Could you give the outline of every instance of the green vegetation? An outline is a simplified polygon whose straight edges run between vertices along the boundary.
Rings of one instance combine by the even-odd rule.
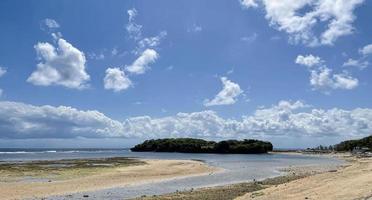
[[[212,141],[208,141],[200,139],[186,138],[170,138],[166,139],[147,140],[141,144],[136,145],[135,147],[131,148],[132,151],[143,152],[170,152],[193,153],[214,153],[237,154],[251,154],[266,153],[273,150],[273,146],[270,142],[266,142],[252,139],[240,141],[236,140],[229,140],[217,142]]]
[[[350,140],[342,142],[336,145],[334,149],[337,151],[352,151],[355,147],[361,148],[365,147],[370,149],[371,151],[372,149],[372,135],[358,140]]]

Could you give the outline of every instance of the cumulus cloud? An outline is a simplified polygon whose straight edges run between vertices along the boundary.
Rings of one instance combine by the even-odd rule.
[[[104,88],[110,90],[110,89],[116,92],[118,92],[129,88],[132,84],[131,80],[127,77],[124,71],[119,68],[109,68],[107,69],[106,70],[106,74],[104,78]]]
[[[95,137],[111,137],[122,136],[123,132],[122,125],[120,122],[111,119],[97,111],[81,111],[74,108],[63,106],[56,107],[45,105],[47,106],[36,106],[15,102],[0,102],[0,137],[5,138],[63,138],[86,137],[94,138]]]
[[[243,8],[259,7],[260,3],[263,6],[266,12],[266,18],[275,29],[286,32],[289,36],[290,42],[296,44],[301,43],[309,46],[328,45],[333,45],[336,40],[340,37],[352,34],[354,31],[353,23],[355,20],[354,10],[365,1],[363,0],[284,0],[280,1],[266,0],[239,0]],[[322,30],[318,34],[316,30]]]
[[[223,85],[223,87],[221,91],[211,100],[207,99],[204,101],[204,105],[207,106],[226,105],[230,105],[236,103],[237,99],[237,97],[243,93],[243,91],[238,84],[233,82],[229,80],[225,77],[221,77],[221,81]]]
[[[311,71],[310,83],[313,87],[314,89],[321,90],[326,92],[331,89],[345,89],[349,90],[353,89],[357,87],[359,83],[358,79],[354,78],[349,75],[345,73],[337,74],[332,74],[332,70],[328,68],[324,67],[320,68],[321,69]]]
[[[252,8],[258,7],[258,2],[257,4],[256,0],[239,0],[241,4],[243,7],[244,8],[249,8],[254,7]]]
[[[349,75],[347,71],[340,73],[333,73],[331,69],[324,65],[324,61],[320,57],[311,55],[304,56],[299,54],[294,62],[301,65],[307,66],[310,73],[310,84],[314,90],[320,90],[328,94],[330,90],[337,89],[343,89],[350,90],[356,88],[359,84],[358,79],[353,77]]]
[[[372,53],[372,44],[368,44],[370,45],[367,45],[360,49],[359,51],[361,54],[366,56],[367,55],[371,55]]]
[[[252,115],[243,116],[239,119],[226,119],[219,116],[215,111],[205,111],[190,113],[181,113],[171,116],[159,118],[153,118],[149,116],[143,116],[128,118],[122,121],[114,120],[95,110],[84,111],[69,107],[37,106],[15,102],[0,102],[0,138],[74,138],[78,137],[95,138],[107,138],[112,137],[137,138],[183,137],[216,138],[241,138],[287,136],[296,137],[342,137],[360,137],[368,135],[372,132],[372,109],[364,108],[358,108],[351,110],[346,110],[335,108],[327,110],[312,108],[300,101],[281,101],[277,104],[266,108],[259,108]]]
[[[368,67],[369,66],[369,62],[368,60],[370,55],[372,55],[372,44],[368,44],[370,45],[365,45],[365,46],[359,49],[359,58],[356,59],[350,58],[345,62],[344,62],[343,66],[348,67],[352,67],[357,68],[361,70],[362,70]]]
[[[129,17],[128,18],[128,23],[126,27],[126,29],[128,33],[130,38],[132,38],[136,40],[140,39],[142,36],[142,25],[136,24],[135,21],[135,17],[136,17],[138,13],[136,9],[135,8],[127,10],[127,13]]]
[[[125,68],[127,71],[133,74],[142,74],[146,72],[149,68],[149,64],[153,63],[157,60],[159,56],[157,52],[155,50],[151,49],[145,49],[147,50],[143,51],[141,55],[130,65]]]
[[[317,56],[314,56],[310,54],[311,55],[302,56],[304,55],[298,55],[295,61],[295,63],[302,65],[304,65],[308,67],[312,67],[320,64],[323,62],[321,58]]]
[[[37,65],[37,69],[31,74],[27,81],[35,85],[43,86],[58,85],[64,86],[70,88],[74,88],[81,89],[87,87],[86,83],[90,78],[86,71],[86,59],[84,53],[69,43],[65,40],[60,38],[57,43],[58,47],[55,47],[51,44],[46,42],[44,43],[39,43],[34,46],[40,60],[40,61]]]

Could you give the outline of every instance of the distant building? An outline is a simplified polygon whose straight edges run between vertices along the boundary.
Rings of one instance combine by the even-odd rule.
[[[366,154],[367,152],[371,152],[371,150],[367,147],[355,147],[352,151],[353,154]]]

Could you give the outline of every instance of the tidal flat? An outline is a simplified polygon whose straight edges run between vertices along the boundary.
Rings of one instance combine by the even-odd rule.
[[[144,184],[169,179],[195,175],[204,175],[218,170],[199,161],[183,160],[157,160],[125,158],[114,157],[116,158],[84,159],[62,160],[17,162],[7,163],[5,162],[1,163],[0,172],[0,200],[21,199],[44,199],[51,196],[68,195],[75,193],[86,193],[99,190],[118,187],[124,187],[129,185]]]
[[[136,159],[120,157],[113,157],[111,158],[80,159],[45,160],[32,161],[20,162],[0,162],[0,181],[2,182],[27,181],[31,182],[40,181],[38,182],[47,181],[64,180],[68,179],[72,177],[76,178],[81,177],[102,173],[109,171],[115,168],[130,166],[142,165],[146,164],[146,162]]]

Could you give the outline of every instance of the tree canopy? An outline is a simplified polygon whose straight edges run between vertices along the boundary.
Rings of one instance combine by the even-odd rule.
[[[157,139],[147,140],[142,143],[137,145],[131,149],[131,151],[140,152],[170,152],[193,153],[209,153],[242,154],[251,154],[266,153],[273,150],[273,145],[269,142],[257,140],[250,139],[246,139],[241,141],[237,140],[229,140],[217,142],[213,141],[208,141],[200,139],[188,138],[167,138],[165,139]]]
[[[350,140],[344,141],[336,145],[335,146],[335,150],[338,151],[351,151],[356,147],[361,147],[359,148],[366,147],[372,150],[372,135],[358,140]]]

